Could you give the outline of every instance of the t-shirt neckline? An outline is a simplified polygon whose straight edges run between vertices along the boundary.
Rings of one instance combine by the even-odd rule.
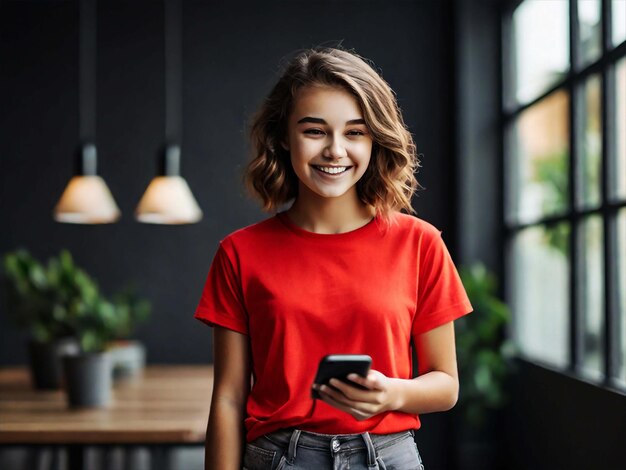
[[[362,226],[347,232],[332,234],[326,234],[313,232],[303,229],[292,222],[288,215],[284,211],[276,214],[276,218],[287,228],[298,235],[306,238],[320,240],[334,240],[332,241],[344,240],[362,237],[376,230],[380,222],[380,217],[378,213],[368,222]]]

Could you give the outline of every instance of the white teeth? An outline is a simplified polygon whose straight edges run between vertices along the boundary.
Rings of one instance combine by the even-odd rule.
[[[345,172],[348,168],[349,167],[328,167],[316,166],[316,168],[326,173],[333,174],[337,174]]]

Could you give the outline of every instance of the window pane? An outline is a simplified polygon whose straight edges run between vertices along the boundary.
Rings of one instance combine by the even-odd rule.
[[[602,51],[601,32],[601,0],[578,0],[579,34],[581,61],[581,65],[584,66],[598,59]]]
[[[612,28],[613,44],[618,45],[626,39],[626,0],[613,0],[612,5]]]
[[[554,227],[533,227],[523,230],[514,237],[512,256],[508,264],[512,290],[509,294],[514,316],[514,334],[521,351],[528,356],[562,367],[568,366],[569,322],[569,224],[562,223]]]
[[[579,240],[579,247],[577,251],[580,255],[578,279],[580,279],[579,295],[580,315],[582,326],[582,367],[585,374],[593,378],[600,379],[603,370],[604,324],[604,287],[603,264],[603,222],[600,216],[595,215],[585,219],[582,224]]]
[[[514,95],[517,102],[525,102],[529,101],[544,91],[565,75],[569,65],[569,41],[568,2],[560,0],[545,0],[543,1],[525,1],[520,4],[513,13],[514,47],[513,55],[515,59],[514,64],[515,90]]]
[[[617,252],[618,256],[617,275],[618,315],[619,334],[617,348],[618,353],[617,362],[618,377],[626,386],[626,287],[626,209],[621,209],[618,216],[617,223]]]
[[[612,118],[614,119],[615,139],[612,150],[610,154],[614,156],[609,176],[611,184],[609,193],[612,200],[626,199],[626,59],[622,59],[613,70],[615,74],[616,96],[615,106]]]
[[[506,173],[507,203],[507,217],[510,222],[526,222],[535,220],[542,216],[563,213],[567,208],[569,189],[568,173],[569,163],[569,122],[568,118],[569,96],[565,91],[559,90],[523,112],[513,126],[508,136],[508,155],[512,156],[507,163]]]
[[[585,207],[597,207],[601,201],[601,165],[602,145],[600,105],[601,95],[601,83],[599,75],[594,75],[589,78],[584,85],[581,115],[583,119],[583,132],[581,133],[580,168],[578,179],[580,183],[580,193],[577,198],[578,205]]]

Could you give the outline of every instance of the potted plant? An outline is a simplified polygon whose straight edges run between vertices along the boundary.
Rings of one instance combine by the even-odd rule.
[[[63,264],[52,259],[47,269],[25,250],[21,249],[14,252],[8,253],[3,257],[4,283],[6,294],[8,315],[12,322],[29,333],[28,345],[30,370],[34,387],[38,389],[58,389],[60,385],[61,372],[60,355],[78,352],[79,345],[71,325],[67,322],[67,301],[81,289],[71,289],[69,285],[73,281],[67,279]],[[89,289],[87,284],[82,287]]]
[[[113,301],[116,313],[116,327],[114,333],[114,340],[109,343],[109,349],[112,359],[113,374],[114,378],[136,375],[145,367],[146,353],[145,346],[139,341],[135,339],[130,339],[132,333],[137,324],[148,319],[151,309],[151,305],[147,300],[139,298],[133,286],[128,286],[121,292],[114,296]]]
[[[458,452],[457,456],[459,468],[473,468],[476,461],[481,461],[485,468],[496,468],[497,462],[497,411],[507,403],[506,380],[514,368],[513,357],[515,353],[513,342],[505,337],[504,328],[511,318],[510,309],[497,296],[497,280],[481,263],[460,269],[460,275],[474,311],[455,322],[460,386],[459,400],[453,416]]]
[[[114,336],[117,326],[116,310],[114,305],[96,292],[95,296],[82,299],[77,299],[71,304],[69,312],[70,322],[81,346],[80,353],[72,355],[65,355],[62,359],[68,402],[70,407],[94,407],[107,406],[111,400],[112,376],[112,360],[107,348],[109,342]]]

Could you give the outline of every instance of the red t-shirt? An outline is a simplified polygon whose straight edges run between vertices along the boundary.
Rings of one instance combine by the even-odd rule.
[[[372,367],[389,377],[412,379],[411,338],[455,319],[471,311],[471,307],[454,265],[437,228],[420,219],[396,211],[389,226],[378,217],[360,229],[340,234],[318,234],[300,229],[283,213],[234,232],[222,240],[212,263],[195,317],[212,326],[218,325],[250,336],[253,383],[248,399],[245,423],[248,441],[278,429],[294,427],[303,430],[328,434],[361,433],[390,433],[420,428],[419,416],[400,412],[386,412],[362,421],[311,397],[311,388],[320,358],[329,354],[369,354],[373,360]]]

